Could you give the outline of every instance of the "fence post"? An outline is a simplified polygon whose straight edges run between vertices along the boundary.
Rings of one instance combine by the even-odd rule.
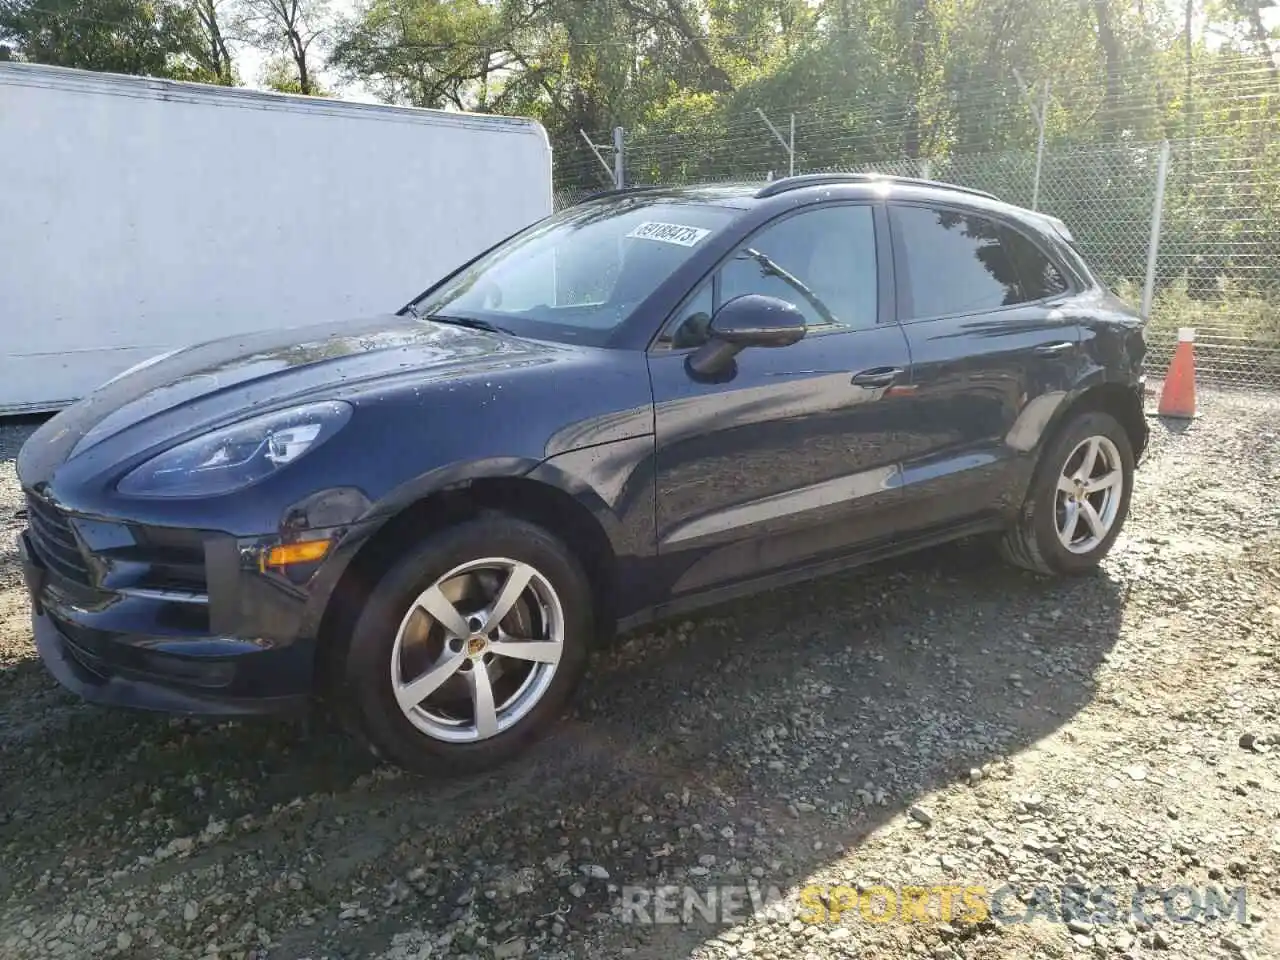
[[[1042,166],[1050,91],[1050,80],[1046,78],[1044,85],[1044,90],[1040,109],[1036,117],[1039,129],[1036,162],[1033,187],[1032,210],[1038,210],[1038,200],[1041,176]]]
[[[791,140],[785,139],[761,108],[756,107],[757,113],[776,139],[789,154],[789,175],[795,176],[795,153],[794,146],[795,124],[794,114],[791,115]]]
[[[1155,195],[1153,205],[1145,281],[1141,305],[1141,314],[1144,321],[1150,321],[1158,256],[1165,189],[1171,152],[1169,140],[1163,140],[1158,165]]]
[[[789,157],[790,161],[789,166],[789,176],[795,177],[795,133],[796,127],[795,114],[791,112],[790,119],[790,130]]]
[[[596,158],[603,167],[607,173],[616,177],[616,170],[611,168],[609,164],[605,159],[601,152],[601,148],[594,143],[584,130],[579,128],[580,134]]]
[[[613,130],[614,152],[614,175],[616,188],[620,190],[625,187],[625,168],[624,143],[625,131],[623,127],[619,126]]]
[[[1045,79],[1041,102],[1038,108],[1033,98],[1033,90],[1027,86],[1020,73],[1014,68],[1013,74],[1022,91],[1038,129],[1038,140],[1033,182],[1033,190],[1031,209],[1038,210],[1038,199],[1041,176],[1045,136],[1051,84],[1049,79]]]
[[[932,168],[931,161],[927,158],[925,158],[920,161],[919,171],[921,179],[926,180],[932,180]]]

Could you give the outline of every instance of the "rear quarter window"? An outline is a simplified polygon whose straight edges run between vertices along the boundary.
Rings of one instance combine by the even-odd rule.
[[[918,319],[983,312],[1027,301],[1017,269],[1004,244],[1004,226],[993,220],[970,212],[928,207],[900,206],[891,208],[895,254],[904,319]]]
[[[1015,228],[982,213],[938,207],[900,205],[890,207],[902,320],[908,321],[986,312],[1065,294],[1072,288],[1071,274],[1040,245]]]
[[[1028,300],[1037,300],[1066,293],[1070,286],[1061,268],[1031,240],[1012,228],[1004,228],[1004,247],[1016,269]]]

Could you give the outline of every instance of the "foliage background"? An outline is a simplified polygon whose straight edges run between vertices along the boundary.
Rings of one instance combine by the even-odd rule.
[[[948,178],[1031,203],[1040,105],[1045,113],[1045,156],[1039,204],[1067,221],[1110,282],[1136,295],[1144,275],[1159,142],[1173,142],[1153,325],[1158,356],[1175,323],[1192,322],[1208,336],[1210,369],[1232,379],[1280,375],[1274,344],[1280,332],[1280,79],[1276,0],[334,0],[198,0],[0,0],[0,57],[226,84],[252,82],[307,95],[359,95],[400,104],[535,116],[547,127],[555,151],[557,187],[565,201],[609,185],[607,172],[585,142],[609,143],[613,126],[625,127],[628,180],[639,184],[754,177],[787,170],[787,153],[764,125],[759,110],[784,132],[795,115],[797,170],[876,170]],[[252,58],[262,65],[256,77],[243,77],[238,65]]]

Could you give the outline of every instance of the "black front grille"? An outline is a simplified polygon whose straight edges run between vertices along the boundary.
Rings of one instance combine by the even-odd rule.
[[[82,585],[92,585],[92,575],[67,516],[50,503],[28,494],[26,498],[28,522],[32,541],[41,560],[57,575]]]

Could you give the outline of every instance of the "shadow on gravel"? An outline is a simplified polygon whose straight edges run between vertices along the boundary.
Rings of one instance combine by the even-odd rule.
[[[313,797],[296,827],[262,830],[244,839],[265,861],[305,872],[313,894],[394,881],[425,865],[418,896],[394,904],[357,932],[331,919],[286,939],[285,950],[317,941],[383,949],[390,934],[411,924],[427,927],[456,918],[463,892],[526,866],[542,875],[532,888],[470,905],[483,924],[506,924],[504,936],[540,936],[551,908],[570,929],[599,928],[591,916],[617,905],[617,895],[576,868],[597,863],[617,885],[743,883],[740,872],[763,868],[762,886],[786,888],[819,869],[932,790],[967,777],[969,769],[997,756],[1016,753],[1057,730],[1092,700],[1094,671],[1117,640],[1124,600],[1122,587],[1104,573],[1071,581],[1043,581],[1005,567],[982,545],[962,544],[713,609],[692,621],[629,637],[599,655],[580,692],[579,707],[554,735],[507,769],[482,778],[432,782],[378,770],[337,732],[276,723],[208,724],[82,709],[0,765],[21,810],[0,832],[0,845],[20,831],[59,831],[75,815],[89,861],[119,862],[121,853],[156,841],[113,826],[94,832],[99,813],[152,805],[176,824],[170,835],[199,832],[209,816],[261,815],[296,797]],[[636,957],[682,958],[715,930],[709,927],[634,926]],[[687,875],[707,853],[717,858],[705,875]],[[545,862],[568,852],[565,868],[547,872]],[[567,891],[576,880],[588,887],[579,897]]]
[[[39,426],[52,417],[51,413],[19,416],[0,416],[0,463],[15,460],[23,443]]]
[[[44,414],[31,414],[0,416],[0,430],[10,430],[21,439],[23,439],[45,422],[52,418],[55,414],[48,413]],[[13,445],[12,453],[16,455],[18,445]]]
[[[1125,588],[1104,573],[1073,581],[1043,581],[1007,568],[982,545],[964,543],[796,591],[762,596],[738,607],[720,630],[733,645],[731,655],[700,631],[678,652],[591,692],[600,712],[592,721],[593,741],[611,732],[619,760],[640,776],[660,778],[670,790],[710,779],[734,799],[731,817],[768,826],[753,832],[770,840],[757,856],[712,849],[721,865],[736,855],[744,871],[764,866],[761,887],[794,885],[851,850],[854,855],[862,838],[936,789],[968,779],[968,771],[999,755],[1013,755],[1057,731],[1092,701],[1094,673],[1118,639]],[[634,928],[637,957],[681,957],[719,930],[707,926]],[[670,742],[641,755],[632,732],[610,718],[620,700],[638,705],[647,698],[652,711],[678,725]],[[711,871],[707,877],[681,877],[697,860],[678,864],[670,877],[655,878],[653,860],[614,874],[620,884],[683,883],[704,890],[712,883],[742,884],[744,879]],[[867,806],[857,790],[885,791],[885,804]],[[714,807],[689,819],[717,824]],[[894,881],[907,881],[911,853],[904,851],[904,871]],[[607,909],[607,898],[587,909]]]
[[[0,693],[8,686],[22,686],[27,687],[44,685],[43,681],[53,682],[36,654],[32,643],[30,656],[22,659],[0,663]],[[0,565],[0,572],[3,572],[3,565]]]
[[[1149,425],[1154,429],[1161,429],[1168,434],[1180,435],[1189,431],[1195,423],[1194,419],[1167,417],[1156,414],[1148,414]]]

